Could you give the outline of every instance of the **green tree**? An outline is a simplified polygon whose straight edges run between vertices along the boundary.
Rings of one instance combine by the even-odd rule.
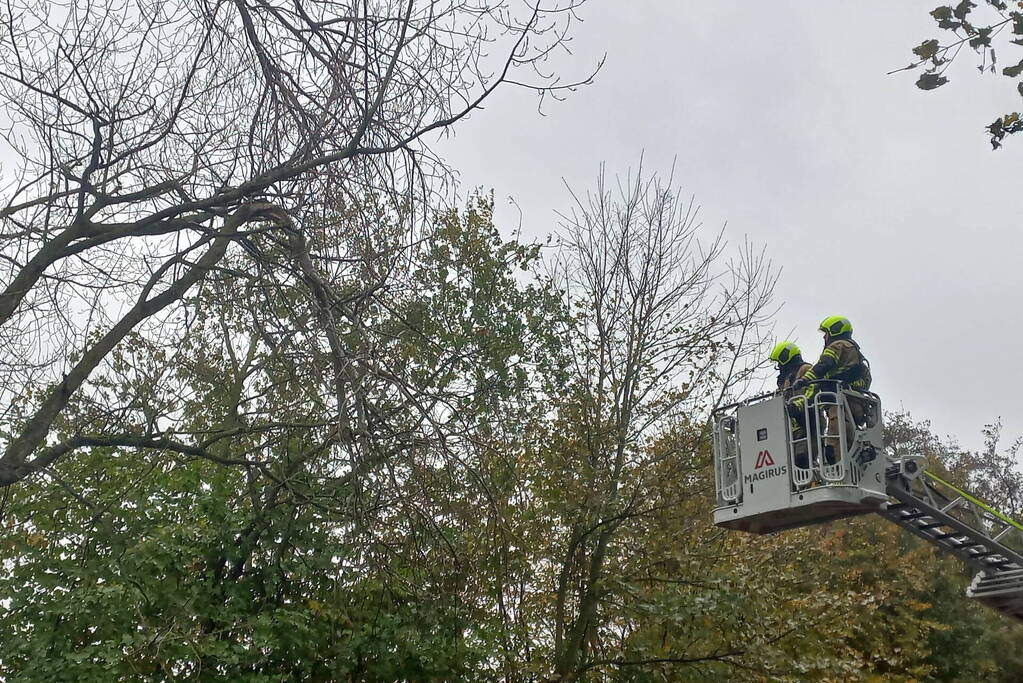
[[[965,590],[972,576],[964,565],[931,549],[925,560],[925,574],[918,586],[921,598],[931,605],[923,614],[937,625],[927,636],[928,660],[934,679],[945,681],[969,681],[973,680],[1014,681],[1023,676],[1022,635],[1016,624],[965,596]],[[940,475],[969,490],[1010,515],[1019,516],[1017,492],[1020,480],[1019,468],[1015,458],[1016,443],[1003,453],[999,448],[1000,426],[996,423],[985,427],[985,449],[981,452],[968,451],[954,441],[938,439],[927,421],[915,421],[909,413],[895,412],[886,415],[886,441],[897,453],[925,455],[929,466]],[[923,543],[908,537],[905,542],[911,545]]]
[[[500,237],[490,197],[476,196],[461,211],[440,211],[422,240],[409,245],[390,207],[369,196],[357,207],[339,204],[306,223],[302,240],[271,230],[252,234],[247,255],[231,254],[188,295],[188,320],[174,347],[161,345],[144,330],[129,335],[55,424],[54,442],[76,437],[83,423],[96,427],[87,445],[7,491],[0,504],[5,533],[0,543],[0,675],[8,680],[506,680],[969,680],[1016,680],[1023,669],[1016,626],[963,596],[969,572],[879,517],[868,516],[764,537],[724,531],[712,526],[713,482],[707,420],[713,405],[739,392],[763,355],[759,325],[769,318],[770,274],[765,262],[747,249],[734,265],[720,260],[721,244],[700,250],[698,232],[673,188],[637,181],[621,195],[601,190],[581,206],[551,261],[540,247]],[[1013,445],[1003,448],[994,424],[985,451],[973,454],[936,438],[927,425],[896,413],[886,417],[887,441],[896,453],[923,453],[936,471],[1015,511],[1018,479]],[[282,278],[237,278],[239,266],[254,258]]]
[[[570,361],[568,382],[556,390],[555,416],[545,428],[536,457],[546,464],[541,499],[546,501],[544,516],[551,521],[548,541],[555,546],[545,574],[554,591],[552,610],[546,617],[553,639],[551,655],[556,676],[569,681],[619,659],[620,605],[633,600],[615,589],[622,580],[622,563],[631,551],[625,540],[637,521],[685,497],[684,491],[671,501],[660,501],[650,474],[662,459],[688,459],[701,440],[678,441],[678,453],[651,448],[660,433],[674,423],[699,424],[716,404],[741,386],[758,364],[762,327],[770,315],[774,272],[764,256],[747,245],[729,262],[721,235],[704,236],[696,219],[696,207],[675,186],[640,172],[612,186],[602,171],[592,192],[580,198],[562,226],[563,249],[554,271],[569,308],[563,334]]]
[[[9,491],[3,511],[5,527],[0,585],[0,672],[10,680],[336,680],[344,677],[371,680],[462,678],[490,669],[504,631],[493,588],[504,570],[492,544],[481,540],[499,499],[511,485],[497,440],[510,450],[522,440],[522,421],[537,410],[538,373],[553,379],[558,355],[552,320],[561,308],[544,283],[531,276],[539,256],[537,247],[503,241],[491,224],[492,200],[478,197],[464,212],[445,212],[417,251],[404,288],[336,331],[347,349],[371,351],[387,376],[366,376],[354,385],[364,394],[342,406],[353,417],[366,410],[368,451],[334,433],[338,408],[330,345],[308,336],[294,344],[265,327],[270,317],[310,317],[290,282],[266,293],[263,305],[254,312],[231,274],[211,278],[194,294],[196,315],[178,349],[164,355],[141,337],[119,350],[98,383],[137,407],[123,414],[102,414],[99,402],[77,401],[69,412],[68,430],[85,418],[115,423],[172,410],[183,432],[164,449],[154,440],[135,450],[128,443],[94,446]],[[412,400],[433,402],[429,410],[409,408]],[[187,447],[203,434],[210,444]]]
[[[0,10],[5,36],[0,48],[0,114],[7,131],[0,144],[6,163],[0,207],[0,347],[0,487],[14,484],[104,435],[142,447],[164,447],[138,435],[98,434],[88,421],[68,430],[68,406],[100,390],[92,382],[131,335],[146,337],[158,347],[178,347],[197,313],[187,305],[193,291],[214,272],[241,280],[232,293],[257,297],[291,281],[289,306],[300,296],[331,346],[338,395],[342,398],[362,376],[348,365],[333,323],[344,307],[350,314],[382,286],[386,272],[364,272],[365,288],[334,291],[330,276],[359,256],[337,252],[348,240],[323,240],[314,227],[322,213],[345,214],[346,225],[366,231],[360,249],[393,248],[392,235],[377,234],[373,218],[386,209],[385,226],[398,222],[406,244],[416,241],[439,178],[449,171],[426,144],[430,135],[450,129],[504,85],[515,84],[545,95],[573,86],[539,65],[568,38],[580,0],[561,2],[353,0],[307,0],[296,5],[131,0],[68,4],[15,3]],[[170,441],[177,428],[171,411],[155,420],[161,440]],[[309,329],[279,330],[272,322],[267,333],[302,337]],[[359,211],[367,195],[376,195],[377,211]],[[60,421],[68,438],[57,445],[51,438]]]

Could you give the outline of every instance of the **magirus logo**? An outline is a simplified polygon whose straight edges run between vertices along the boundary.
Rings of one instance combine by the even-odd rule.
[[[744,484],[750,484],[777,476],[787,474],[787,465],[776,466],[775,462],[768,450],[762,450],[758,454],[755,464],[753,473],[745,474],[743,478]]]
[[[768,450],[759,451],[755,465],[755,469],[760,469],[766,466],[773,466],[776,464]]]

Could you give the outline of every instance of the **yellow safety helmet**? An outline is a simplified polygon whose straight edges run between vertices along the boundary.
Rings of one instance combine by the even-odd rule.
[[[770,360],[774,361],[780,366],[786,365],[793,359],[801,355],[800,349],[792,341],[781,341],[771,351],[769,355]]]
[[[820,323],[819,329],[830,336],[834,336],[845,333],[851,333],[853,330],[851,323],[847,318],[840,316],[829,316]]]

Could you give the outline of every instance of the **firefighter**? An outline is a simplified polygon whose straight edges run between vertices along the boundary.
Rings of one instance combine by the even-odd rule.
[[[809,363],[805,362],[801,355],[800,349],[792,341],[781,341],[770,352],[769,358],[777,364],[778,375],[777,380],[777,390],[783,393],[787,401],[797,392],[793,385],[811,368]],[[794,445],[793,452],[794,463],[798,468],[809,468],[808,447],[806,437],[805,413],[801,406],[799,410],[790,410],[790,425],[791,437]]]
[[[774,361],[778,370],[777,387],[779,391],[786,391],[791,397],[793,385],[811,368],[810,364],[805,362],[801,355],[800,349],[791,341],[781,341],[770,352],[770,360]]]
[[[823,332],[825,347],[817,363],[795,382],[794,388],[799,389],[805,388],[805,395],[793,402],[801,409],[804,402],[813,397],[820,387],[814,380],[830,380],[823,389],[838,392],[840,384],[857,391],[867,391],[872,383],[869,366],[858,345],[852,338],[852,325],[847,318],[840,316],[829,316],[822,321],[818,329]],[[824,451],[825,461],[829,464],[837,463],[837,455],[840,442],[839,433],[838,406],[833,404],[826,407],[828,422]],[[855,424],[862,424],[865,418],[866,407],[862,400],[847,395],[846,399],[851,419],[846,419],[846,444],[851,444]]]

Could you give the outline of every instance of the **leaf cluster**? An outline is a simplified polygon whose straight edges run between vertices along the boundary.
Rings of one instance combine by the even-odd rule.
[[[1000,36],[999,54],[1016,51],[1023,45],[1023,6],[1001,0],[984,0],[985,9],[990,10],[982,17],[975,16],[978,5],[970,0],[963,0],[957,4],[939,6],[930,12],[938,27],[951,35],[944,41],[934,38],[926,40],[911,50],[917,59],[899,71],[922,69],[915,85],[922,90],[934,90],[947,84],[950,80],[945,74],[964,46],[970,48],[979,58],[978,70],[982,73],[997,73],[997,57],[994,41]],[[1021,131],[1019,111],[1001,115],[987,127],[992,147],[997,150],[1003,143],[1005,137]],[[1000,69],[1001,75],[1016,81],[1016,88],[1023,97],[1023,58],[1012,57],[1011,64]]]

